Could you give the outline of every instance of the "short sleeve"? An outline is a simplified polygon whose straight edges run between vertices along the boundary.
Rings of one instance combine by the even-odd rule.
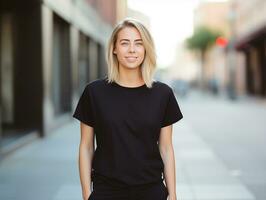
[[[172,124],[178,121],[183,118],[183,115],[180,109],[174,94],[172,89],[170,87],[170,93],[168,98],[168,102],[166,107],[164,117],[162,122],[161,127],[164,127]]]
[[[91,101],[91,97],[89,91],[88,84],[83,91],[81,95],[75,110],[72,116],[82,122],[92,127],[94,127],[93,110],[93,109]]]

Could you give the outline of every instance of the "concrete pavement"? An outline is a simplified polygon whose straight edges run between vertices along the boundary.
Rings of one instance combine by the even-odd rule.
[[[47,137],[22,148],[3,160],[0,164],[0,200],[16,200],[20,199],[27,200],[82,200],[78,171],[78,148],[80,136],[79,129],[79,123],[74,121],[62,127]],[[177,192],[178,200],[255,200],[254,196],[243,183],[230,173],[226,165],[206,142],[197,134],[197,130],[193,129],[186,118],[186,113],[184,113],[184,119],[174,125],[173,134],[173,141],[175,149]]]
[[[255,200],[254,195],[249,191],[247,187],[240,182],[236,177],[232,176],[230,172],[224,163],[214,152],[209,145],[198,136],[185,120],[174,125],[174,138],[175,154],[177,173],[177,191],[178,199],[187,200],[237,200]]]
[[[46,138],[45,139],[41,139],[33,143],[22,148],[0,162],[0,200],[16,200],[20,199],[27,200],[49,200],[70,199],[74,200],[82,199],[79,183],[77,161],[79,137],[79,128],[77,122],[73,122],[59,129]]]
[[[186,99],[180,99],[183,112],[185,112],[187,121],[196,135],[209,145],[218,158],[223,161],[230,173],[239,180],[253,193],[257,200],[266,200],[266,195],[265,191],[266,185],[266,156],[265,152],[266,138],[266,128],[265,124],[266,106],[266,100],[261,98],[253,97],[243,97],[235,101],[231,101],[224,96],[214,96],[193,91]]]

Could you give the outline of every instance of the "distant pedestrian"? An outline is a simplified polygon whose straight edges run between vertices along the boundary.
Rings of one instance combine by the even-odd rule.
[[[86,85],[76,107],[73,117],[80,120],[81,136],[79,151],[79,166],[80,178],[84,200],[166,200],[168,196],[170,200],[176,200],[176,185],[174,152],[172,144],[172,124],[178,121],[183,117],[171,87],[164,83],[153,79],[156,67],[156,54],[153,39],[148,29],[136,19],[126,18],[117,24],[112,33],[108,43],[106,56],[108,67],[108,75],[92,81]],[[94,152],[94,136],[96,136],[96,149]]]

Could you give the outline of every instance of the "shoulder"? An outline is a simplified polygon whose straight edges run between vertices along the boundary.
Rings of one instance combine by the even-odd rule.
[[[154,83],[154,88],[156,88],[162,92],[164,92],[168,94],[170,94],[172,91],[171,85],[170,87],[167,83],[161,81],[155,80],[154,79],[153,85]]]
[[[88,90],[93,90],[97,89],[96,90],[100,88],[106,84],[106,78],[104,77],[102,78],[98,78],[93,80],[86,84],[85,89]]]

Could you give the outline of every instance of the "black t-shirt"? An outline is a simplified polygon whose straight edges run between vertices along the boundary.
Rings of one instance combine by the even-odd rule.
[[[96,148],[92,162],[92,182],[95,177],[101,178],[116,186],[121,186],[125,185],[130,186],[150,183],[163,180],[163,175],[164,165],[159,150],[158,141],[161,128],[179,121],[183,117],[171,87],[164,83],[159,81],[155,81],[152,88],[148,88],[145,84],[138,87],[126,87],[114,82],[110,83],[107,82],[107,76],[93,81],[87,84],[80,98],[74,113],[73,117],[94,128],[94,132],[96,136]]]

